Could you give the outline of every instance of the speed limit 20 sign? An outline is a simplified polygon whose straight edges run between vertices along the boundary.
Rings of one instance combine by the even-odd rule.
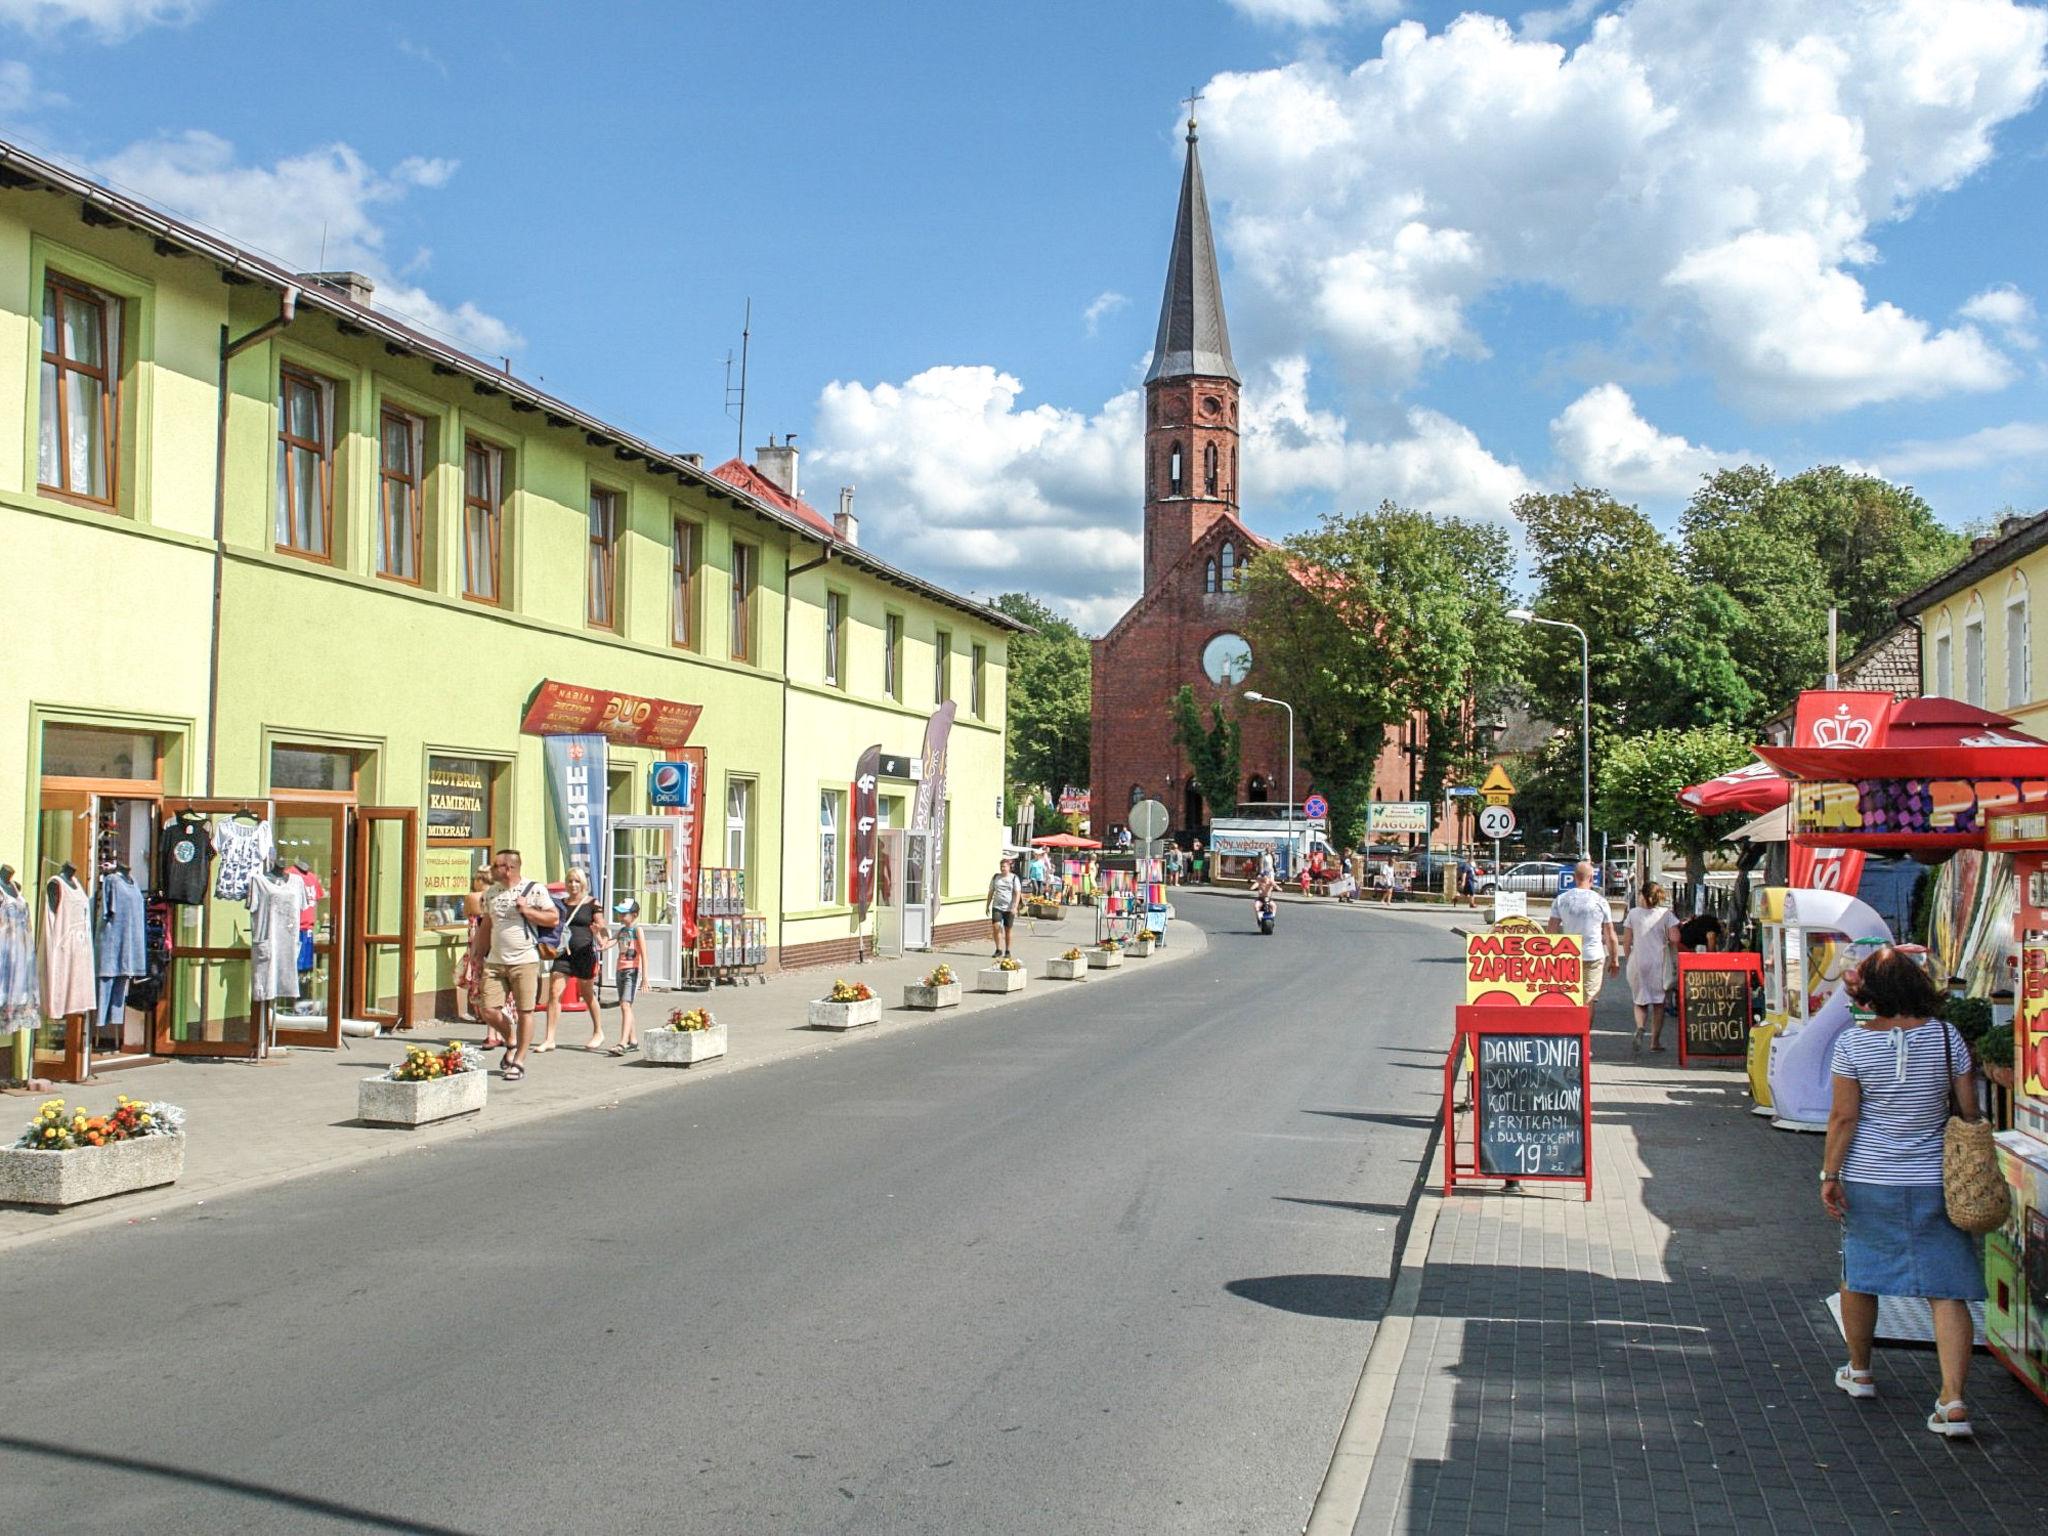
[[[1482,837],[1497,840],[1507,838],[1514,833],[1517,823],[1513,810],[1507,806],[1490,805],[1480,810],[1477,826]]]

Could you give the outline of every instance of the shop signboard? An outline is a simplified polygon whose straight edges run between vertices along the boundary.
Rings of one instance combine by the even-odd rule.
[[[623,694],[614,691],[544,680],[535,692],[522,721],[523,733],[544,736],[595,734],[621,744],[673,750],[685,746],[701,713],[701,705]]]
[[[1466,1003],[1517,1006],[1581,1006],[1583,999],[1582,948],[1576,934],[1549,934],[1527,918],[1513,918],[1467,936]]]
[[[1756,1023],[1753,981],[1761,972],[1761,957],[1751,953],[1682,953],[1678,956],[1679,1066],[1688,1066],[1693,1058],[1743,1063],[1747,1060],[1750,1028]]]
[[[687,761],[665,761],[652,764],[649,770],[649,804],[652,809],[672,809],[692,803],[696,799],[693,780],[694,766]]]
[[[476,866],[478,850],[469,846],[436,846],[430,843],[421,852],[421,894],[426,903],[445,902],[452,898],[458,904],[469,892],[472,873]]]
[[[1062,816],[1082,816],[1088,813],[1090,801],[1087,791],[1067,785],[1061,792],[1057,801],[1057,809]]]
[[[1990,819],[2020,812],[2048,810],[2048,779],[1878,778],[1856,780],[1799,782],[1793,786],[1791,830],[1795,836],[1817,838],[1832,834],[1856,835],[1869,847],[1879,838],[1902,847],[1980,846]]]
[[[606,816],[608,741],[599,734],[546,736],[544,744],[550,805],[562,853],[564,869],[580,868],[588,875],[600,911],[608,910],[607,891],[609,868],[602,842]]]
[[[1445,1192],[1450,1193],[1461,1179],[1579,1182],[1590,1201],[1592,1180],[1589,1037],[1591,1010],[1584,1007],[1539,1008],[1469,1005],[1456,1009],[1456,1033],[1444,1067]],[[1470,1072],[1470,1139],[1459,1136],[1457,1078],[1462,1067]]]
[[[430,844],[437,839],[471,840],[490,837],[485,822],[488,787],[482,764],[468,759],[434,758],[427,774],[427,837]]]
[[[2020,984],[2014,1021],[2015,1047],[2014,1075],[2016,1124],[2037,1137],[2048,1138],[2048,944],[2028,941],[2021,948]]]
[[[1429,836],[1431,821],[1431,805],[1427,802],[1372,802],[1368,808],[1368,836],[1403,835]]]

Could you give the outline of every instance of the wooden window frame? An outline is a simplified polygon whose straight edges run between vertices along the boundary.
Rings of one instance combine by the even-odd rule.
[[[508,451],[499,445],[477,435],[465,435],[463,452],[461,533],[463,542],[462,593],[465,600],[492,607],[504,607],[503,533],[506,499],[505,470]],[[474,589],[470,561],[472,512],[479,512],[486,520],[485,529],[489,536],[492,589],[488,595]],[[470,488],[470,457],[473,452],[497,455],[496,503],[472,495]]]
[[[383,579],[417,587],[424,584],[424,551],[426,451],[427,432],[424,417],[387,403],[380,408],[378,438],[378,538],[377,575]],[[411,577],[389,569],[389,556],[393,546],[387,497],[395,483],[411,502]],[[409,474],[393,473],[385,458],[385,429],[396,421],[406,429],[409,448],[415,458]]]
[[[64,485],[43,483],[38,463],[38,493],[99,510],[115,510],[119,497],[121,394],[121,362],[109,340],[107,305],[122,303],[121,298],[46,270],[44,280],[45,298],[54,293],[57,299],[56,334],[59,352],[38,349],[41,363],[53,369],[57,423],[59,481],[68,477],[70,463],[68,394],[65,388],[67,372],[80,374],[98,381],[107,495],[103,498]],[[64,305],[72,300],[92,307],[97,313],[102,365],[96,369],[63,357]]]
[[[314,453],[318,467],[322,550],[314,550],[277,540],[273,508],[273,547],[277,552],[327,565],[335,564],[334,532],[334,470],[332,437],[338,386],[334,381],[292,364],[283,364],[279,371],[277,442],[282,476],[277,491],[288,514],[288,524],[296,530],[296,495],[294,449],[307,449]],[[291,431],[288,392],[294,386],[310,389],[316,397],[321,438],[303,439]]]
[[[617,633],[619,626],[617,567],[619,528],[626,498],[623,492],[594,483],[589,489],[587,510],[588,538],[586,573],[586,622],[590,628]],[[603,617],[597,611],[600,569],[602,574]],[[601,505],[605,526],[601,532],[596,525]]]
[[[754,632],[754,600],[759,582],[760,547],[735,538],[732,543],[729,615],[729,652],[732,660],[753,665],[757,648]]]
[[[671,643],[678,648],[695,651],[701,648],[698,608],[704,529],[702,524],[681,515],[672,518],[671,541]]]

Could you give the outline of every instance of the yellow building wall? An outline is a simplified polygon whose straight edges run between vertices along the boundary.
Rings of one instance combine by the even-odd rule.
[[[2032,734],[2048,736],[2048,636],[2035,621],[2035,598],[2048,592],[2048,549],[2038,549],[2020,557],[1920,614],[1923,693],[1964,699],[2013,718],[2018,725]],[[1983,685],[1972,698],[1966,666],[1966,629],[1978,617],[1983,623],[1985,659]],[[2017,679],[2009,673],[2008,607],[2017,608],[2025,635],[2024,664]],[[1944,638],[1947,643],[1947,686],[1942,679]]]

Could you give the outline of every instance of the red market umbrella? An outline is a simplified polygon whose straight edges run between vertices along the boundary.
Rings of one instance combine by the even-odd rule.
[[[1874,779],[1923,779],[1967,776],[1974,778],[2048,778],[2048,743],[2014,727],[2012,719],[1950,698],[1919,698],[1898,703],[1879,746],[1758,747],[1758,755],[1794,780],[1823,782]]]
[[[1103,845],[1098,841],[1079,837],[1075,835],[1062,833],[1033,838],[1031,846],[1038,847],[1073,849],[1100,849]]]
[[[1790,782],[1768,763],[1755,762],[1678,792],[1679,802],[1700,815],[1708,816],[1739,812],[1754,816],[1780,808],[1789,802],[1791,790]]]

